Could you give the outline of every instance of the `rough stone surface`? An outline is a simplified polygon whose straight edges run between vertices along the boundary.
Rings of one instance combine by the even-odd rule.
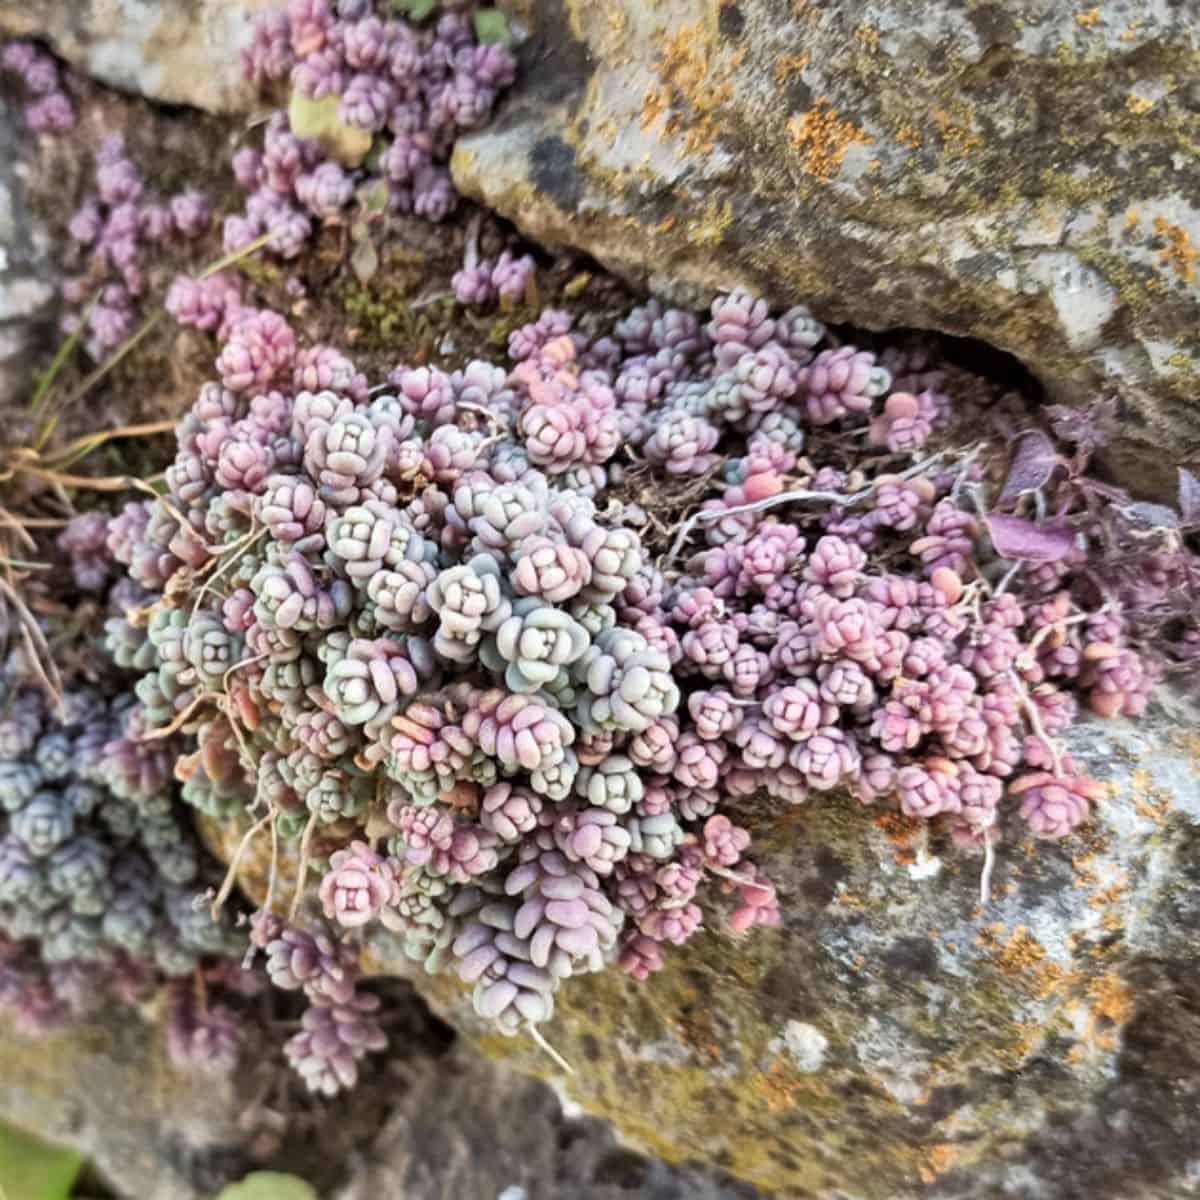
[[[342,1180],[320,1191],[334,1200],[495,1200],[511,1188],[505,1200],[616,1200],[633,1195],[642,1200],[754,1200],[755,1190],[700,1169],[670,1167],[620,1146],[606,1122],[565,1114],[553,1091],[544,1083],[487,1061],[460,1039],[449,1050],[406,1040],[395,1057],[377,1060],[372,1075],[347,1103],[330,1104],[321,1126],[361,1124],[360,1093],[366,1089],[387,1100],[387,1114],[319,1165],[326,1178]],[[242,1079],[175,1071],[164,1058],[162,1030],[152,1022],[111,1017],[49,1039],[25,1040],[0,1024],[0,1119],[81,1151],[118,1200],[206,1200],[256,1166],[250,1135],[239,1119],[246,1109],[248,1088]],[[285,1149],[270,1166],[308,1176],[307,1164]]]
[[[0,96],[0,410],[27,402],[32,358],[48,328],[52,326],[56,276],[49,262],[49,247],[45,233],[28,209],[24,179],[27,167],[26,148],[18,120],[13,119],[10,105]]]
[[[1127,474],[1153,462],[1147,444],[1193,460],[1200,456],[1200,206],[1200,31],[1195,4],[1150,0],[984,2],[980,0],[657,0],[513,0],[532,35],[522,50],[524,72],[490,126],[458,142],[452,167],[458,188],[504,214],[541,243],[579,247],[646,288],[694,301],[743,283],[785,304],[804,300],[823,319],[874,329],[911,326],[980,338],[1021,358],[1058,399],[1079,400],[1098,390],[1124,400],[1131,443]]]
[[[42,38],[62,57],[88,75],[114,87],[168,103],[187,104],[215,112],[242,111],[253,106],[253,92],[240,77],[239,50],[249,42],[256,12],[276,5],[276,0],[137,0],[24,0],[0,5],[0,35]]]
[[[244,1166],[244,1136],[238,1133],[236,1092],[230,1079],[180,1074],[167,1063],[161,1034],[139,1019],[114,1017],[65,1033],[35,1040],[22,1039],[0,1022],[0,1119],[81,1151],[122,1200],[203,1200],[224,1184],[230,1172]]]
[[[980,861],[926,838],[917,824],[838,801],[750,814],[760,858],[781,891],[785,927],[733,942],[710,914],[710,930],[668,957],[667,969],[640,986],[613,972],[566,984],[544,1038],[575,1068],[568,1078],[529,1040],[498,1037],[474,1016],[465,993],[450,979],[416,980],[437,1012],[474,1036],[487,1052],[548,1077],[588,1111],[612,1119],[629,1142],[670,1160],[698,1156],[777,1197],[810,1200],[1172,1200],[1200,1193],[1200,988],[1195,969],[1200,909],[1200,745],[1187,714],[1160,709],[1136,724],[1093,722],[1077,733],[1072,750],[1111,791],[1083,832],[1059,845],[1024,840],[1015,820],[998,850],[991,904],[979,907]],[[382,934],[372,944],[378,970],[410,972]]]
[[[375,1139],[362,1152],[363,1163],[333,1200],[376,1200],[381,1197],[409,1200],[659,1200],[753,1200],[756,1191],[693,1168],[674,1169],[620,1146],[606,1123],[591,1118],[567,1117],[554,1093],[543,1083],[488,1062],[461,1044],[442,1060],[420,1059],[399,1065],[395,1073],[398,1085],[395,1109]]]

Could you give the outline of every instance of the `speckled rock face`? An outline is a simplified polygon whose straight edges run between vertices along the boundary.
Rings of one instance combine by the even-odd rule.
[[[435,1008],[493,1053],[548,1077],[588,1111],[611,1118],[625,1138],[668,1159],[699,1156],[777,1197],[813,1200],[1171,1200],[1200,1192],[1200,921],[1200,743],[1186,717],[1160,710],[1137,724],[1093,722],[1075,733],[1071,750],[1111,787],[1082,833],[1058,845],[1023,840],[1014,820],[998,850],[990,904],[980,906],[980,861],[927,838],[916,823],[835,800],[752,815],[760,858],[779,886],[785,926],[734,942],[709,915],[710,930],[669,956],[667,969],[640,985],[612,972],[565,985],[544,1037],[575,1069],[562,1075],[531,1041],[491,1034],[450,979],[416,981]],[[383,934],[371,945],[380,970],[408,971]]]
[[[236,1090],[230,1079],[188,1076],[172,1069],[166,1058],[163,1035],[141,1021],[127,1015],[33,1041],[21,1038],[0,1023],[0,1119],[82,1152],[119,1197],[143,1200],[200,1200],[211,1195],[231,1177],[236,1178],[247,1168]]]
[[[326,1132],[335,1118],[345,1128],[339,1144],[317,1152],[319,1176],[312,1175],[312,1163],[286,1148],[267,1165],[314,1179],[321,1195],[338,1200],[622,1200],[755,1200],[756,1190],[706,1170],[668,1166],[621,1147],[607,1123],[565,1112],[549,1086],[484,1059],[461,1040],[448,1048],[406,1040],[390,1058],[377,1063],[368,1087],[386,1102],[386,1112],[363,1113],[363,1087],[317,1118]],[[25,1040],[0,1023],[0,1119],[82,1152],[116,1200],[208,1200],[250,1170],[262,1168],[245,1114],[264,1089],[240,1076],[213,1076],[172,1069],[163,1051],[165,1034],[158,1024],[127,1014],[105,1018],[48,1039]]]
[[[47,328],[52,327],[55,273],[52,267],[46,235],[30,212],[25,193],[26,148],[19,127],[4,100],[0,98],[0,410],[27,403],[32,356]]]
[[[108,0],[23,0],[0,4],[0,35],[42,38],[62,57],[85,73],[114,87],[168,103],[188,104],[214,112],[244,111],[253,104],[253,93],[240,76],[239,50],[249,42],[256,12],[278,5],[272,0],[142,0],[127,3]]]
[[[453,166],[458,188],[498,210],[542,242],[584,248],[609,267],[661,293],[696,300],[741,283],[786,304],[803,299],[823,319],[879,329],[911,325],[980,338],[1020,357],[1059,399],[1080,400],[1099,390],[1125,401],[1135,477],[1137,441],[1195,460],[1200,451],[1200,26],[1194,2],[1146,1],[978,0],[514,0],[531,32],[518,85],[488,128],[458,143]]]

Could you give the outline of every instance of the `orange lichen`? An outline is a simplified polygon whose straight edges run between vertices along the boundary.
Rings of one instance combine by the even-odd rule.
[[[1090,852],[1074,856],[1072,862],[1075,872],[1074,887],[1081,888],[1095,886],[1099,881],[1093,866],[1096,854]]]
[[[1003,935],[1005,928],[1002,924],[992,926],[976,940],[979,944],[997,949],[994,959],[996,966],[1035,998],[1042,999],[1060,990],[1074,978],[1055,962],[1049,960],[1045,947],[1035,939],[1026,926],[1017,926],[1004,946],[999,946],[999,937]]]
[[[868,21],[857,28],[854,35],[858,42],[871,50],[878,50],[880,37],[878,28],[872,23]]]
[[[1115,882],[1108,887],[1097,892],[1090,897],[1088,902],[1090,907],[1097,909],[1110,906],[1122,897],[1129,889],[1129,878],[1127,874],[1122,874]]]
[[[916,149],[922,145],[922,138],[920,133],[916,128],[908,124],[904,124],[896,134],[896,140],[909,148]]]
[[[1129,111],[1135,115],[1141,115],[1151,110],[1154,105],[1154,101],[1134,94],[1130,94],[1127,99],[1127,107]]]
[[[643,101],[641,123],[641,129],[644,134],[662,115],[666,110],[670,102],[669,94],[666,88],[652,88],[647,91]]]
[[[1077,24],[1084,28],[1090,29],[1095,27],[1101,19],[1101,8],[1097,6],[1083,13],[1077,14],[1076,19]]]
[[[1154,224],[1155,233],[1167,243],[1159,253],[1160,263],[1171,266],[1179,277],[1189,284],[1195,281],[1198,253],[1187,230],[1169,222],[1161,215],[1155,217]]]
[[[1126,230],[1132,230],[1137,228],[1140,222],[1140,214],[1137,209],[1131,208],[1126,213]]]
[[[960,156],[965,156],[983,145],[983,139],[975,127],[974,107],[968,102],[961,102],[955,106],[955,111],[944,109],[935,109],[932,115],[947,149]]]
[[[789,1072],[779,1062],[773,1062],[764,1073],[758,1075],[756,1082],[756,1089],[762,1097],[768,1108],[776,1112],[790,1111],[798,1107],[797,1086],[794,1081],[789,1082],[788,1078]]]
[[[808,68],[810,59],[809,53],[807,49],[797,54],[783,55],[776,61],[774,73],[776,84],[783,87],[789,82],[792,75],[798,75]]]
[[[1088,993],[1092,1000],[1092,1011],[1096,1016],[1109,1021],[1118,1026],[1125,1026],[1134,1014],[1133,989],[1119,978],[1116,973],[1111,971],[1090,982]]]
[[[711,152],[719,135],[716,113],[733,96],[733,82],[729,75],[741,59],[736,54],[731,62],[721,67],[717,60],[719,48],[716,36],[699,24],[683,27],[663,39],[661,57],[656,69],[673,111],[663,127],[667,137],[683,132],[684,151],[695,154]],[[686,122],[680,108],[690,109],[691,120]],[[643,107],[643,129],[654,120],[648,121]]]
[[[836,176],[851,145],[858,144],[870,144],[873,140],[863,129],[852,122],[841,118],[837,109],[830,107],[828,97],[817,97],[815,107],[805,112],[799,118],[793,117],[788,122],[787,129],[794,147],[803,154],[803,163],[805,172],[827,182]]]
[[[938,1176],[942,1175],[954,1165],[958,1156],[956,1148],[952,1144],[944,1143],[932,1147],[926,1152],[923,1163],[919,1165],[918,1172],[923,1183],[929,1184],[934,1182]]]
[[[897,811],[879,813],[874,822],[877,827],[883,830],[895,845],[907,846],[923,827],[923,822],[916,818],[910,818]]]

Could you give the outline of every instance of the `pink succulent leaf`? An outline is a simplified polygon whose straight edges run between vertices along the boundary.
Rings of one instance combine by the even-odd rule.
[[[992,513],[987,516],[988,527],[997,552],[1003,557],[1038,563],[1058,562],[1069,556],[1075,547],[1075,535],[1065,526],[1041,526],[1022,518],[1002,514]]]

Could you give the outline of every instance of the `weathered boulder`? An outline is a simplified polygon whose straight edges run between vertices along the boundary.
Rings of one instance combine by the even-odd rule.
[[[460,1041],[446,1057],[412,1059],[397,1068],[394,1108],[379,1132],[363,1150],[363,1162],[333,1200],[477,1200],[628,1200],[751,1200],[758,1192],[713,1174],[693,1168],[676,1169],[620,1146],[607,1123],[586,1117],[565,1115],[554,1093],[543,1083],[487,1061]]]
[[[275,1155],[273,1166],[313,1179],[322,1194],[346,1200],[381,1197],[417,1200],[533,1200],[570,1195],[578,1200],[617,1200],[634,1192],[644,1200],[753,1200],[754,1190],[703,1170],[671,1167],[622,1148],[605,1122],[566,1114],[549,1086],[484,1059],[461,1039],[449,1048],[406,1037],[353,1095],[317,1111],[319,1142],[332,1133],[340,1144],[307,1151],[291,1144]],[[156,1021],[110,1016],[48,1039],[24,1040],[0,1023],[0,1119],[80,1151],[118,1200],[207,1200],[257,1166],[253,1132],[245,1120],[248,1105],[262,1099],[263,1088],[243,1078],[175,1070],[164,1055],[165,1034]]]
[[[1074,735],[1073,750],[1111,792],[1081,833],[1059,845],[1022,840],[1019,818],[1011,821],[997,853],[991,903],[980,907],[980,861],[927,839],[917,823],[836,801],[753,814],[758,856],[780,889],[785,926],[735,941],[717,930],[717,919],[644,985],[612,972],[567,983],[543,1036],[575,1069],[566,1077],[529,1038],[505,1039],[481,1022],[453,978],[416,979],[432,1006],[490,1053],[551,1078],[587,1111],[610,1118],[626,1139],[669,1160],[699,1157],[781,1198],[1016,1200],[1168,1200],[1197,1186],[1196,1139],[1200,1132],[1200,922],[1200,745],[1183,716],[1160,709],[1136,724],[1090,722]],[[412,974],[384,933],[371,946],[378,971]]]
[[[277,5],[276,0],[151,0],[135,4],[88,0],[66,4],[58,0],[27,0],[0,5],[0,35],[43,38],[60,56],[85,73],[109,85],[167,103],[187,104],[215,112],[243,111],[253,105],[253,91],[241,78],[239,51],[248,44],[257,12]]]
[[[53,304],[56,292],[56,273],[51,264],[47,235],[28,207],[24,178],[28,164],[19,123],[12,120],[5,101],[0,98],[0,409],[27,403],[34,352],[42,348],[42,335],[53,327]]]
[[[504,214],[540,243],[584,249],[616,272],[655,291],[695,301],[743,283],[784,304],[803,300],[823,319],[873,329],[912,326],[979,338],[1019,357],[1058,399],[1078,400],[1095,391],[1120,396],[1146,465],[1153,445],[1194,460],[1200,453],[1200,206],[1200,45],[1195,5],[1113,0],[1092,3],[892,0],[870,3],[805,0],[513,0],[532,36],[522,49],[523,72],[494,121],[457,145],[452,169],[459,189]]]
[[[119,1197],[141,1200],[201,1200],[246,1169],[245,1135],[238,1130],[239,1105],[233,1079],[176,1072],[167,1061],[162,1031],[136,1018],[116,1016],[66,1032],[32,1040],[20,1037],[0,1023],[0,1120],[25,1128],[43,1138],[79,1149]]]

